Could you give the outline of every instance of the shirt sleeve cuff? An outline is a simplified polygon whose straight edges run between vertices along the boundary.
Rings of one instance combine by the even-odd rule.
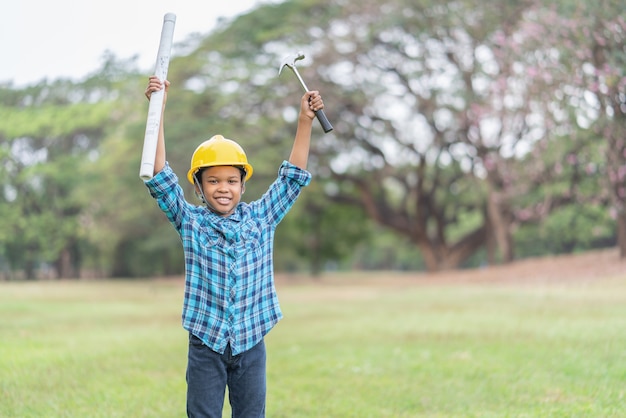
[[[143,182],[149,190],[151,195],[156,198],[157,197],[166,194],[170,190],[172,186],[178,184],[178,179],[177,177],[167,162],[166,161],[164,168],[150,179]]]
[[[310,184],[312,177],[311,173],[301,168],[296,166],[285,160],[281,165],[278,172],[279,176],[282,176],[290,179],[302,186],[306,186]]]

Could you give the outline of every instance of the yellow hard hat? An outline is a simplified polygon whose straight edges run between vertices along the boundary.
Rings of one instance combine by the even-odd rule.
[[[225,138],[221,135],[215,135],[198,146],[194,152],[191,159],[191,166],[187,176],[189,183],[194,184],[194,175],[200,168],[218,166],[235,166],[243,168],[246,172],[244,181],[247,181],[252,175],[253,171],[253,167],[248,163],[246,155],[242,147],[234,141]]]

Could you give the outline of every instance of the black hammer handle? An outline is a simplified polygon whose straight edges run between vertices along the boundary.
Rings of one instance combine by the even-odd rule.
[[[333,126],[331,124],[328,120],[322,108],[319,110],[315,111],[315,114],[323,129],[325,133],[327,133],[333,130]]]

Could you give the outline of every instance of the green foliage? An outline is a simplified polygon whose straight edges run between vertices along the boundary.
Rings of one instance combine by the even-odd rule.
[[[240,57],[244,55],[255,56],[269,44],[277,41],[300,42],[306,38],[304,28],[317,27],[325,27],[333,18],[340,17],[341,7],[336,2],[325,0],[297,0],[263,5],[253,11],[239,17],[232,22],[228,22],[224,28],[218,31],[213,38],[204,43],[211,50],[224,51],[227,57]],[[254,27],[254,31],[249,30]]]
[[[612,246],[616,244],[615,220],[610,218],[609,214],[605,207],[589,205],[571,205],[555,211],[543,222],[539,225],[527,225],[519,229],[515,235],[515,242],[521,256],[526,257],[539,256],[543,254],[557,254],[582,252],[592,249]]]
[[[62,106],[55,104],[33,107],[18,108],[10,107],[0,107],[0,135],[9,138],[29,137],[38,138],[63,138],[69,135],[87,135],[95,130],[99,130],[108,121],[114,105],[109,102],[99,102],[94,104],[81,103]]]
[[[418,269],[440,265],[479,265],[485,258],[487,231],[495,222],[489,202],[497,201],[504,229],[515,235],[518,258],[545,252],[577,251],[616,243],[615,224],[608,213],[623,213],[624,197],[623,107],[624,17],[620,3],[613,0],[594,5],[563,0],[547,8],[536,2],[504,1],[495,8],[475,0],[442,2],[409,0],[346,2],[331,0],[295,0],[262,5],[244,15],[224,22],[206,37],[186,40],[185,53],[172,59],[169,74],[171,85],[165,119],[167,157],[190,201],[196,201],[185,177],[191,154],[199,143],[218,133],[242,143],[255,170],[244,199],[257,199],[274,179],[279,165],[290,153],[301,89],[289,70],[277,77],[278,64],[284,55],[302,49],[308,57],[299,68],[310,87],[322,91],[334,132],[324,136],[315,123],[309,167],[315,178],[277,233],[276,264],[279,271],[352,267]],[[51,267],[57,276],[77,276],[82,271],[118,277],[181,274],[183,267],[179,239],[158,210],[137,175],[148,104],[143,96],[147,74],[138,74],[134,60],[122,61],[107,53],[101,71],[80,81],[55,80],[21,88],[0,85],[0,217],[0,269],[8,276],[35,277],[40,266]],[[430,248],[434,255],[429,258],[417,248]]]
[[[117,83],[112,77],[102,78],[92,77],[81,83],[58,81],[51,83],[44,82],[18,91],[0,107],[0,135],[2,139],[3,175],[2,211],[7,213],[7,219],[12,220],[0,235],[0,244],[4,257],[0,257],[0,262],[6,263],[13,272],[23,271],[23,276],[34,278],[41,264],[51,266],[56,277],[77,277],[80,273],[84,259],[98,252],[97,247],[90,246],[87,235],[91,221],[89,211],[94,203],[94,190],[99,177],[91,177],[86,169],[97,162],[102,140],[123,115],[111,89]],[[116,85],[123,91],[123,84]]]
[[[372,226],[365,213],[358,208],[334,204],[323,191],[321,183],[315,180],[304,191],[289,216],[285,218],[278,229],[276,237],[275,260],[277,269],[290,271],[307,269],[311,273],[317,276],[327,269],[338,266],[346,259],[354,255],[359,243],[371,240]]]
[[[4,197],[11,206],[9,219],[14,219],[8,228],[9,232],[0,243],[11,254],[9,263],[14,268],[24,268],[28,277],[33,277],[35,268],[41,263],[56,264],[57,274],[75,276],[77,272],[68,271],[69,265],[63,265],[61,259],[63,252],[71,252],[75,267],[80,257],[78,243],[80,239],[79,215],[84,207],[77,191],[86,183],[81,171],[81,162],[88,158],[91,148],[90,142],[95,142],[102,132],[112,108],[111,102],[101,102],[94,104],[73,104],[65,106],[46,105],[23,108],[0,108],[0,135],[9,138],[6,144],[5,186],[13,191]]]
[[[426,267],[418,249],[406,237],[400,236],[376,225],[371,225],[373,221],[369,220],[367,227],[371,229],[368,239],[359,242],[355,244],[351,256],[338,264],[338,269],[347,271],[354,270],[410,271],[425,271]]]

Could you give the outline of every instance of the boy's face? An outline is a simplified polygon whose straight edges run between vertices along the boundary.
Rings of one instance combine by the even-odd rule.
[[[210,206],[222,216],[228,216],[233,213],[235,208],[239,202],[244,191],[245,186],[242,180],[242,176],[241,172],[238,168],[231,166],[213,166],[202,171],[201,185],[204,195]]]

